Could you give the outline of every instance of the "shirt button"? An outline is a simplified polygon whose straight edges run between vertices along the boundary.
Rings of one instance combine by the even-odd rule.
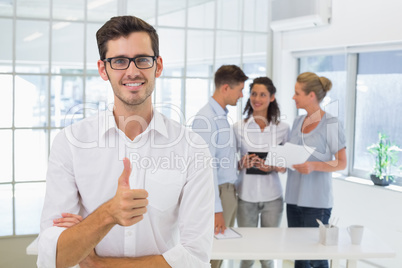
[[[131,231],[127,231],[126,234],[127,236],[131,236],[132,234],[132,232]]]

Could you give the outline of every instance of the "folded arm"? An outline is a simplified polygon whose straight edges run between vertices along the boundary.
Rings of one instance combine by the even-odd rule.
[[[82,255],[88,254],[79,264],[81,268],[102,267],[119,267],[123,268],[128,267],[137,267],[162,268],[166,267],[167,268],[171,267],[165,260],[162,255],[148,256],[132,258],[128,258],[124,257],[120,258],[106,257],[99,257],[96,253],[94,249],[87,251]],[[63,213],[61,218],[54,220],[54,226],[62,227],[67,228],[78,228],[79,224],[82,220],[82,217],[79,215],[68,213]],[[82,238],[78,244],[78,246],[81,242]]]
[[[116,224],[123,226],[130,226],[135,224],[142,220],[148,204],[148,200],[146,199],[148,195],[146,191],[142,189],[130,189],[129,180],[131,169],[129,160],[126,157],[123,161],[124,165],[124,169],[117,182],[118,186],[114,197],[102,205],[84,220],[62,232],[57,242],[56,267],[67,267],[75,265],[80,262],[91,253],[96,246]]]

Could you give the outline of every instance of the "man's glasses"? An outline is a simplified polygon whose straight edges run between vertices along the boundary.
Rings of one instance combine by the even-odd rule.
[[[131,61],[133,61],[135,65],[138,69],[148,69],[153,67],[154,63],[154,62],[157,58],[157,56],[139,56],[137,57],[132,58],[124,57],[117,57],[107,58],[103,61],[106,61],[110,63],[112,69],[117,70],[123,70],[128,69],[129,66]]]

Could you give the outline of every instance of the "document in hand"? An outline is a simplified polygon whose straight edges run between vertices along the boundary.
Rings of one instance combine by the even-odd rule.
[[[266,158],[265,164],[273,166],[285,167],[289,168],[293,170],[292,166],[297,164],[301,164],[307,161],[310,155],[314,152],[315,148],[306,146],[298,145],[290,143],[287,143],[283,145],[278,145],[275,147],[271,147]]]
[[[242,235],[235,231],[231,228],[227,228],[224,232],[224,234],[220,233],[216,235],[215,236],[216,239],[226,239],[241,238],[242,236]]]

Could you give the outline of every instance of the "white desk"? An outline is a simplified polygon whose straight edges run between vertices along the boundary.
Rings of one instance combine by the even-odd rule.
[[[318,243],[319,232],[319,228],[234,228],[237,232],[241,234],[243,238],[220,240],[214,239],[212,259],[236,259],[234,260],[249,259],[257,260],[264,259],[282,259],[301,260],[328,259],[332,260],[332,267],[339,267],[339,260],[346,259],[348,268],[356,267],[356,263],[358,259],[376,258],[391,258],[395,256],[395,252],[374,235],[369,229],[365,228],[362,243],[361,245],[352,245],[348,234],[346,228],[339,228],[339,241],[337,246],[325,246]]]
[[[235,239],[220,240],[214,239],[212,259],[233,259],[235,260],[248,259],[258,260],[263,259],[286,259],[297,260],[328,259],[332,260],[332,267],[339,267],[339,260],[346,259],[348,268],[354,268],[358,259],[379,258],[391,258],[395,256],[395,252],[374,235],[369,229],[365,228],[362,243],[361,245],[352,245],[348,234],[345,228],[339,228],[339,242],[337,246],[325,246],[318,243],[319,228],[235,228],[235,230],[241,234],[243,238]],[[37,238],[26,249],[27,254],[32,255],[37,255]]]

